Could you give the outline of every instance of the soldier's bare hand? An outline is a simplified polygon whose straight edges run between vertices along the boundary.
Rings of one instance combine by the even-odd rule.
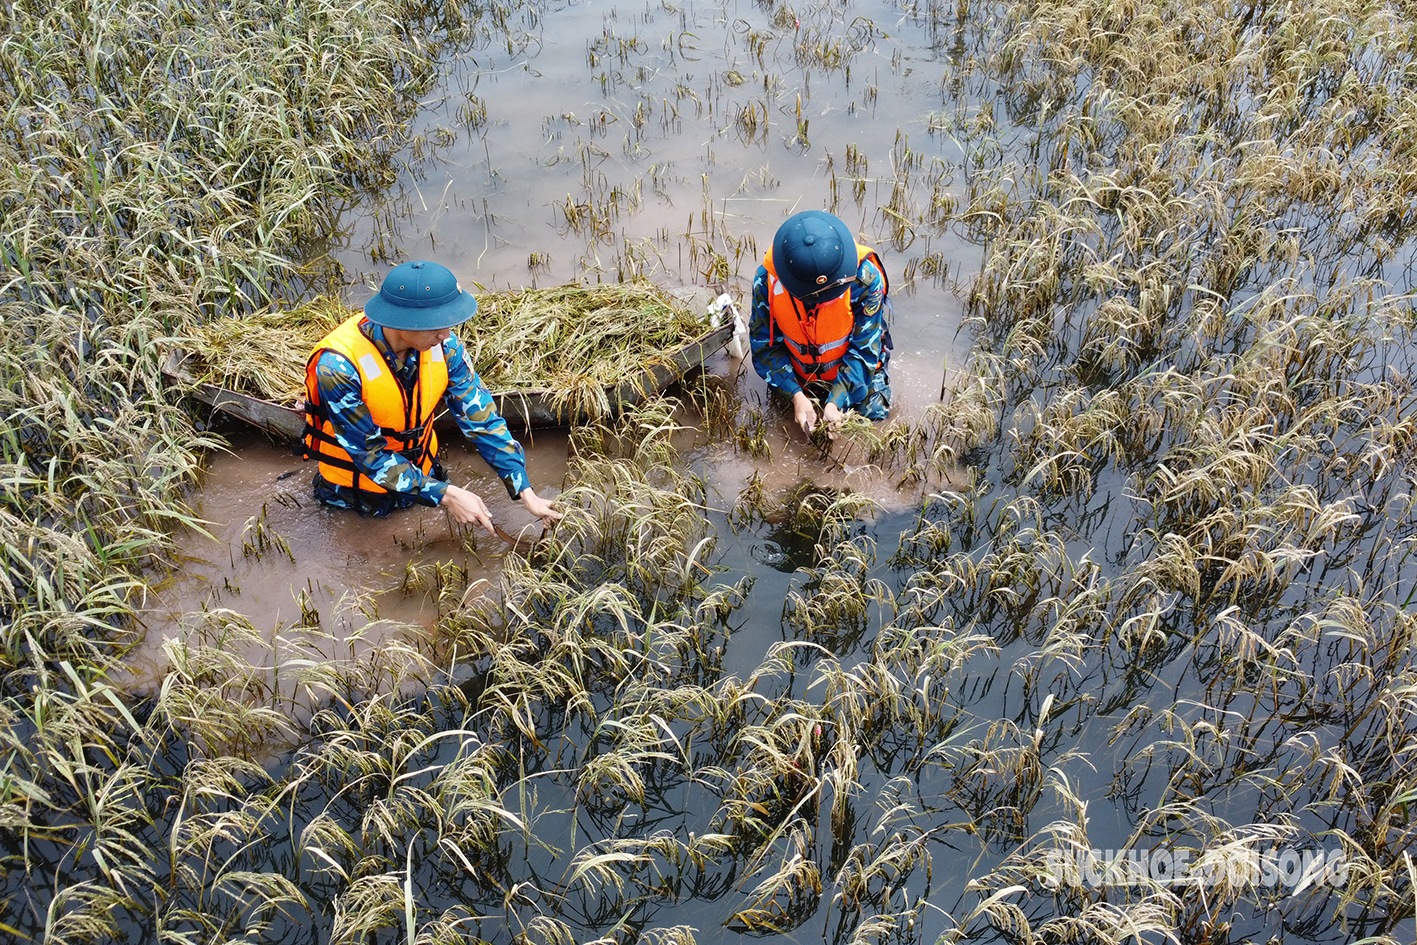
[[[550,501],[540,498],[533,489],[528,488],[522,491],[520,497],[526,509],[533,515],[539,518],[545,526],[550,527],[563,518],[563,513],[554,509]]]
[[[838,407],[834,403],[828,402],[824,408],[823,413],[823,420],[827,425],[829,438],[835,440],[837,436],[837,431],[844,416]]]
[[[809,397],[803,392],[799,391],[793,395],[792,401],[795,422],[809,435],[817,424],[817,412],[815,406]]]
[[[445,493],[441,506],[458,524],[469,525],[480,525],[490,533],[495,533],[489,511],[483,500],[476,494],[456,486],[449,485]]]

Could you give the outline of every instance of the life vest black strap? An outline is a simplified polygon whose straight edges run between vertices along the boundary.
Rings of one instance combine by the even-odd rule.
[[[344,453],[343,448],[331,434],[327,433],[321,428],[312,427],[307,425],[307,434],[312,442],[317,442],[334,447]],[[321,457],[325,456],[322,452]]]
[[[356,474],[356,483],[359,475],[363,475],[351,460],[345,458],[326,455],[322,454],[319,458],[319,463]]]
[[[399,443],[392,451],[397,452],[404,452],[416,445],[421,446],[421,451],[426,452],[429,439],[430,427],[426,426],[407,431],[398,431],[383,427],[377,427],[379,433],[388,439]],[[313,426],[308,419],[301,440],[315,440],[334,447],[343,451],[343,448],[334,437],[323,429],[323,425],[319,427]]]
[[[369,477],[350,460],[342,457],[320,456],[320,463],[352,473],[354,477],[355,484],[352,488],[361,491],[356,483],[362,478],[373,482]],[[408,455],[400,453],[400,456],[406,461],[412,463],[422,469],[421,462],[415,462]],[[428,475],[433,471],[431,466]]]
[[[331,434],[306,424],[306,438],[302,438],[301,449],[309,456],[334,467],[355,472],[359,472],[342,447]],[[424,426],[417,442],[406,442],[401,447],[389,450],[402,456],[422,470],[426,460],[431,458],[431,428]],[[339,455],[333,455],[323,452],[314,451],[311,444],[315,442],[325,444],[337,450]],[[410,451],[415,445],[419,448],[416,456],[409,456]]]
[[[307,414],[305,425],[300,435],[291,446],[291,453],[303,459],[309,459],[315,456],[312,446],[314,439],[319,433],[310,422]]]

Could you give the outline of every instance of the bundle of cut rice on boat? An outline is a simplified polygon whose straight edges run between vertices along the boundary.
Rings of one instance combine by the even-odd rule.
[[[698,367],[731,339],[734,323],[733,302],[703,289],[665,289],[646,281],[478,292],[477,315],[457,330],[471,362],[508,420],[528,426],[597,419],[638,401]],[[303,401],[305,361],[312,348],[327,332],[358,311],[337,298],[321,297],[300,305],[216,320],[198,329],[194,350],[169,359],[170,373],[198,383],[200,398],[272,431],[299,435],[295,418]],[[260,405],[293,414],[288,432],[284,418]],[[262,416],[244,416],[247,407]]]

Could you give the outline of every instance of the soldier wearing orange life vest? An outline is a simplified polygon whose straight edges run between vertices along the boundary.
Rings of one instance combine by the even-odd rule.
[[[476,298],[462,291],[451,271],[435,263],[415,260],[393,269],[362,313],[343,322],[316,345],[307,362],[305,452],[319,462],[313,485],[316,497],[326,505],[378,515],[415,504],[443,507],[457,522],[494,529],[486,504],[477,494],[445,482],[431,420],[439,403],[446,403],[459,428],[498,475],[513,498],[520,498],[527,510],[550,525],[562,516],[530,486],[523,449],[512,437],[451,329],[476,313]]]
[[[754,367],[769,385],[791,399],[796,422],[808,433],[818,424],[816,400],[823,402],[821,419],[834,428],[846,410],[855,410],[870,419],[884,419],[890,404],[888,365],[892,344],[885,316],[889,310],[887,278],[880,257],[870,248],[857,244],[847,225],[824,211],[804,211],[789,218],[778,230],[754,280],[750,338]]]

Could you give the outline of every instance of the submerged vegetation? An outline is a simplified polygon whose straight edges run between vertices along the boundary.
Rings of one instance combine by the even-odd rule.
[[[469,593],[452,567],[409,582],[439,594],[438,639],[361,644],[370,615],[351,610],[351,627],[258,627],[232,610],[195,615],[158,692],[134,696],[111,681],[152,575],[167,564],[171,531],[195,522],[180,500],[207,441],[161,385],[157,349],[192,342],[211,313],[256,310],[295,278],[286,256],[324,228],[333,201],[388,180],[402,127],[435,75],[436,44],[505,32],[506,10],[379,1],[359,7],[245,0],[178,5],[11,4],[0,16],[3,295],[0,299],[0,535],[6,561],[0,586],[0,930],[31,941],[673,943],[741,934],[845,943],[1399,941],[1413,938],[1417,731],[1412,280],[1417,27],[1399,6],[1336,0],[1309,5],[1079,2],[917,8],[948,63],[927,134],[951,135],[964,154],[957,167],[897,144],[880,217],[898,248],[957,226],[984,248],[966,293],[977,344],[966,378],[916,420],[847,428],[831,461],[872,464],[919,492],[910,510],[890,513],[859,493],[809,486],[775,495],[755,476],[726,510],[676,445],[685,406],[662,400],[574,436],[563,523],[530,557],[510,555],[496,596]],[[733,27],[739,60],[715,82],[743,99],[713,118],[751,147],[783,113],[787,148],[810,149],[811,88],[769,105],[769,62],[844,72],[884,34],[835,8],[769,4]],[[764,420],[707,385],[692,397],[717,448],[762,456]],[[651,46],[608,26],[588,52],[607,90],[625,84]],[[715,273],[746,251],[706,198],[690,263]],[[1110,884],[1089,855],[1134,862],[1139,854],[1209,866],[1204,880],[1137,870]],[[1245,865],[1316,849],[1345,863],[1342,877],[1294,868],[1266,886]],[[827,164],[838,202],[864,202],[867,157],[852,146]],[[791,541],[793,572],[751,568],[742,551],[765,532]],[[580,213],[629,210],[592,193],[565,203],[567,225],[605,235]],[[624,153],[637,159],[653,108],[634,109]],[[254,554],[281,546],[254,515],[245,534]],[[946,271],[929,248],[910,271]]]

